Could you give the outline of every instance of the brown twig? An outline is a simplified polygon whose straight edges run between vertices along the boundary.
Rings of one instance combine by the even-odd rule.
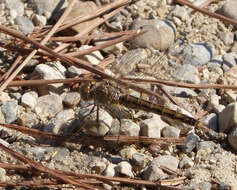
[[[230,85],[212,84],[193,84],[181,82],[177,82],[161,80],[153,80],[145,79],[133,78],[128,77],[124,78],[121,79],[131,81],[133,82],[144,83],[144,82],[147,83],[147,82],[151,84],[161,84],[169,86],[170,86],[185,88],[204,89],[228,89],[237,90],[237,86],[235,85]]]

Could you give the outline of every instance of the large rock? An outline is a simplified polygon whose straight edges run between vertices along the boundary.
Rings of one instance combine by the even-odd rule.
[[[148,48],[152,50],[164,50],[168,48],[174,41],[176,37],[176,29],[174,25],[171,22],[163,20],[158,19],[155,19],[151,20],[138,20],[133,22],[132,29],[138,30],[136,29],[142,29],[146,31],[148,31],[147,32],[134,38],[130,41],[133,47],[144,48]]]

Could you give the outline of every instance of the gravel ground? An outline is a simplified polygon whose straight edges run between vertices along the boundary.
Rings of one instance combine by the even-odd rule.
[[[214,131],[226,133],[228,137],[226,141],[214,141],[210,139],[205,139],[196,132],[193,126],[164,117],[151,112],[135,110],[120,106],[111,104],[105,96],[99,94],[100,84],[91,87],[92,100],[84,93],[88,90],[85,82],[77,89],[58,83],[47,85],[42,85],[35,88],[21,87],[9,87],[0,94],[0,123],[15,124],[58,135],[72,135],[83,123],[83,127],[78,134],[79,138],[95,140],[106,135],[144,136],[152,138],[186,138],[185,145],[177,145],[173,143],[166,143],[159,145],[149,145],[145,143],[132,144],[115,142],[89,145],[81,140],[79,144],[60,143],[54,140],[37,139],[13,130],[0,127],[0,143],[40,163],[49,168],[86,174],[98,174],[110,177],[122,177],[146,180],[154,182],[164,182],[169,179],[182,179],[180,183],[170,185],[182,189],[237,189],[237,112],[236,91],[228,89],[181,88],[168,86],[161,87],[182,106],[175,106],[166,100],[165,106],[191,117],[197,118]],[[189,84],[210,84],[237,85],[236,75],[237,71],[237,34],[236,27],[226,24],[219,20],[209,17],[186,6],[181,6],[169,0],[138,0],[126,6],[124,10],[109,20],[110,29],[124,30],[135,29],[143,29],[148,32],[127,42],[117,44],[99,51],[95,51],[82,58],[96,66],[111,53],[115,56],[115,62],[105,68],[115,76],[129,77],[155,80],[159,79],[177,82],[185,82]],[[55,22],[59,17],[63,9],[68,6],[68,1],[52,0],[2,0],[0,4],[0,24],[17,30],[26,35]],[[59,61],[51,61],[35,56],[23,69],[19,75],[22,79],[39,79],[43,80],[71,78],[83,74],[83,70]],[[50,179],[47,174],[35,175],[31,172],[16,172],[0,166],[0,182],[15,183]],[[227,16],[237,21],[236,0],[225,1],[221,0],[208,5],[205,9]],[[78,1],[70,15],[69,20],[81,14],[94,13],[97,7],[108,3],[111,1],[98,0],[84,2]],[[8,70],[16,58],[17,53],[0,48],[0,68],[2,73]],[[103,183],[99,186],[106,189],[152,189],[154,187],[126,185],[118,182],[114,182],[109,184]],[[90,26],[99,20],[94,19],[75,26],[59,35],[73,35]],[[81,43],[74,43],[67,51],[84,50],[101,43],[96,41],[88,43],[82,39]],[[22,164],[23,163],[0,150],[0,163]],[[103,25],[93,30],[92,34],[98,34],[102,32],[111,32],[108,26]],[[0,38],[2,42],[18,43],[12,38],[0,32]],[[50,186],[42,189],[77,189],[70,185],[62,185],[58,187]],[[152,89],[158,93],[163,94],[158,87],[145,82],[142,87]],[[2,189],[34,189],[31,187],[2,187]],[[94,108],[94,103],[102,105],[99,111],[99,119]],[[152,102],[164,103],[151,97],[143,97]],[[117,91],[124,93],[126,87],[116,86]],[[137,97],[142,95],[131,89],[130,94]],[[196,0],[191,2],[198,6],[203,2]],[[55,46],[61,43],[50,44]]]

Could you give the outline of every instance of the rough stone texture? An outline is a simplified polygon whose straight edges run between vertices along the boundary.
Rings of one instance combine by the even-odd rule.
[[[219,35],[221,40],[225,43],[223,44],[230,45],[234,42],[234,34],[231,32],[221,32]]]
[[[179,165],[179,167],[182,168],[186,168],[186,169],[191,167],[195,164],[194,163],[191,158],[190,158],[186,156],[185,156],[180,160]]]
[[[132,30],[133,29],[142,29],[147,31],[147,32],[131,40],[132,45],[133,47],[144,48],[149,48],[152,50],[164,50],[168,48],[174,41],[176,33],[176,30],[173,24],[167,21],[159,20],[160,19],[155,19],[153,20],[138,20],[133,22]]]
[[[21,0],[13,0],[15,1],[9,0],[3,0],[3,1],[8,9],[10,10],[10,14],[12,18],[13,19],[20,16],[23,16],[24,12],[24,5]]]
[[[144,136],[150,137],[153,138],[160,138],[161,136],[161,131],[164,127],[168,126],[168,124],[161,120],[160,116],[156,116],[150,119],[143,120],[140,124],[141,128],[141,135]]]
[[[80,93],[76,92],[67,92],[64,98],[63,99],[63,103],[67,106],[71,108],[75,107],[80,101]]]
[[[23,94],[21,99],[21,103],[23,106],[31,108],[31,110],[34,110],[35,106],[37,102],[38,94],[35,92],[33,91],[29,91],[31,92],[27,92]]]
[[[44,64],[40,64],[35,67],[33,74],[34,79],[42,79],[46,80],[57,79],[65,79],[64,75],[62,74],[56,66],[55,67]],[[57,92],[60,91],[60,87],[64,86],[63,85],[62,83],[56,83],[58,84],[53,84],[41,86],[38,87],[40,92],[40,94],[42,94],[44,95],[49,93],[49,91],[56,92],[58,94]]]
[[[94,160],[90,163],[89,167],[93,170],[91,171],[97,174],[101,174],[106,168],[106,163],[103,161],[98,160]]]
[[[66,20],[69,21],[73,19],[78,16],[85,14],[93,14],[97,8],[96,4],[92,1],[77,1],[79,2],[75,3],[73,8],[69,15],[67,16]],[[90,28],[93,25],[99,21],[99,18],[95,18],[84,22],[77,24],[73,26],[72,27],[73,32],[80,33],[86,28]]]
[[[41,26],[41,27],[46,25],[47,23],[47,18],[45,16],[34,14],[34,15],[32,19],[35,25],[37,26]]]
[[[4,92],[3,91],[0,95],[0,103],[1,105],[7,103],[9,101],[10,101],[11,98],[10,98],[8,93]]]
[[[50,121],[55,124],[52,130],[52,131],[54,134],[58,134],[62,128],[66,127],[67,124],[75,118],[75,114],[73,110],[71,109],[65,109],[67,110],[63,110],[56,115],[55,120],[53,117],[53,121]]]
[[[151,181],[157,181],[163,179],[167,177],[167,174],[166,174],[162,171],[163,170],[158,167],[160,166],[156,164],[156,161],[153,162],[153,160],[149,166],[148,166],[144,172],[143,179]]]
[[[236,8],[237,6],[237,4],[236,0],[228,0],[230,1],[226,1],[226,2],[222,7],[219,12],[223,15],[233,19],[237,20],[237,15],[235,7]]]
[[[110,130],[113,120],[113,118],[109,113],[102,109],[99,109],[99,117],[97,121],[97,114],[95,109],[90,115],[91,110],[93,107],[94,106],[89,106],[91,107],[85,108],[80,110],[79,114],[79,118],[84,118],[85,125],[84,128],[85,132],[91,135],[99,136],[103,136]]]
[[[173,73],[173,76],[176,80],[190,83],[199,84],[200,82],[200,80],[198,76],[199,73],[196,67],[192,65],[188,64],[186,64],[182,66]]]
[[[163,137],[171,137],[178,138],[180,134],[180,129],[174,128],[176,127],[168,126],[166,127],[165,127],[162,129],[162,133]]]
[[[36,114],[31,112],[30,113],[24,112],[25,113],[18,114],[18,118],[17,121],[18,121],[20,125],[25,126],[30,128],[37,125],[39,122],[38,118]]]
[[[218,131],[218,118],[216,114],[214,113],[210,113],[212,114],[209,114],[203,117],[200,121],[204,123],[203,124],[207,126],[211,129],[215,131]]]
[[[94,65],[98,65],[104,58],[103,57],[99,51],[93,51],[92,53],[84,55],[83,58],[87,61],[88,61]],[[84,45],[80,47],[80,48],[78,49],[82,51],[93,47],[93,46]]]
[[[121,174],[131,178],[134,178],[134,175],[132,171],[132,166],[128,163],[130,162],[124,161],[120,162],[116,167],[115,170]]]
[[[115,167],[118,165],[111,163],[110,162],[104,171],[104,175],[106,176],[110,176],[111,177],[115,176]]]
[[[9,101],[1,106],[1,110],[3,114],[5,117],[5,122],[7,123],[11,123],[17,120],[17,115],[18,105],[16,101]]]
[[[219,114],[218,120],[219,122],[219,128],[220,132],[225,132],[230,130],[233,126],[237,125],[237,103],[232,103],[228,105],[227,105],[225,109],[220,113]]]
[[[22,32],[24,34],[28,34],[32,33],[34,29],[34,25],[33,24],[28,18],[24,16],[19,16],[21,17],[16,17],[15,21],[14,19],[16,25],[18,26],[18,30]]]
[[[200,140],[200,137],[193,133],[189,133],[191,134],[188,134],[186,138],[186,142],[185,146],[182,147],[185,152],[189,153],[193,151],[193,150],[198,144]]]
[[[62,9],[66,4],[64,0],[30,0],[30,2],[34,9],[36,10],[37,14],[46,16],[47,18],[47,19],[51,17],[53,13],[58,13],[60,9]]]
[[[210,45],[203,43],[204,44],[198,43],[200,44],[190,44],[185,47],[182,53],[182,56],[184,60],[183,63],[184,65],[189,64],[195,66],[197,66],[205,64],[211,60],[214,55],[215,52],[214,51]]]
[[[63,106],[61,97],[57,95],[46,95],[38,98],[37,103],[35,107],[35,111],[38,116],[43,120],[47,119],[47,118],[49,119],[53,117],[59,112],[63,109]]]
[[[67,73],[67,76],[71,78],[81,75],[83,72],[83,70],[78,68],[74,66],[70,66],[67,70],[66,75]]]
[[[121,150],[120,149],[120,154],[122,158],[129,160],[132,159],[133,154],[136,154],[137,152],[138,151],[134,148],[132,147],[129,147],[125,148]]]
[[[183,21],[187,20],[188,18],[188,13],[185,7],[177,5],[176,5],[174,9],[175,10],[172,10],[171,14],[174,16],[179,18]]]
[[[139,136],[140,129],[139,125],[135,124],[137,123],[132,122],[132,120],[128,119],[122,119],[121,122],[121,133],[122,135],[135,136]]]
[[[152,162],[157,165],[160,166],[165,167],[173,171],[176,171],[178,167],[179,161],[176,157],[169,155],[163,155],[159,156],[155,158],[154,158]]]
[[[141,153],[134,153],[132,156],[132,161],[134,164],[135,165],[140,167],[144,167],[145,161],[145,155]]]

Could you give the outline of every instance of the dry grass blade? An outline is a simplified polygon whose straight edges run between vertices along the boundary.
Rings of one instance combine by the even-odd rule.
[[[161,80],[156,80],[138,79],[137,77],[137,79],[126,77],[121,79],[131,81],[137,83],[145,83],[156,84],[161,85],[161,84],[169,86],[185,88],[203,89],[228,89],[237,90],[237,86],[235,85],[230,85],[212,84],[193,84],[181,82],[177,82]]]
[[[144,143],[161,144],[171,144],[169,143],[178,144],[185,144],[186,140],[186,138],[185,137],[175,138],[155,138],[140,136],[125,136],[122,135],[118,136],[106,136],[105,135],[104,140],[108,141],[112,141],[116,142],[116,141],[128,143]]]

